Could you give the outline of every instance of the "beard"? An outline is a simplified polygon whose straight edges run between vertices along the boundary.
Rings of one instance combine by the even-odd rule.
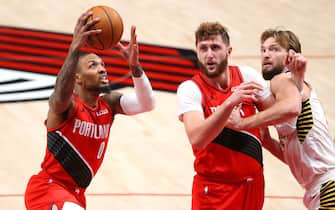
[[[110,92],[112,89],[111,85],[109,84],[101,86],[93,85],[87,86],[86,89],[91,92],[96,92],[97,94],[104,93],[110,93]]]
[[[266,71],[263,67],[262,72],[262,74],[264,79],[266,80],[270,80],[275,76],[283,72],[284,68],[285,68],[284,65],[278,65],[276,66],[275,66],[272,68]]]
[[[100,93],[110,93],[112,89],[110,84],[102,86],[101,86],[98,88]]]
[[[202,73],[203,73],[209,78],[214,78],[220,76],[226,69],[228,65],[228,59],[226,58],[217,65],[217,69],[213,72],[208,71],[208,70],[205,65],[198,60],[198,65]]]

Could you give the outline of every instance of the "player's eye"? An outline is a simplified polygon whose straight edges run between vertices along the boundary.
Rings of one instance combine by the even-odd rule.
[[[97,63],[96,65],[96,62],[90,62],[89,64],[89,68],[93,68],[96,67]]]
[[[205,46],[201,46],[200,48],[201,49],[199,50],[203,52],[207,50],[207,47]]]
[[[279,47],[270,47],[269,50],[273,52],[278,52],[280,50]]]
[[[212,48],[213,51],[216,51],[220,49],[221,48],[217,45],[213,45]]]

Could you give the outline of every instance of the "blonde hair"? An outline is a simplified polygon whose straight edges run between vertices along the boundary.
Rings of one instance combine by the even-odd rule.
[[[302,51],[300,42],[298,38],[293,32],[288,30],[272,29],[266,29],[261,35],[261,39],[260,37],[261,43],[264,43],[268,38],[272,37],[278,42],[280,46],[286,49],[287,51],[291,49],[298,53],[301,53]]]

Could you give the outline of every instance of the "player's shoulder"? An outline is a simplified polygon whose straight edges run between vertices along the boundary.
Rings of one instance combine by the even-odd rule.
[[[287,72],[288,73],[284,72],[279,74],[278,74],[274,76],[271,80],[271,83],[276,83],[286,81],[290,81],[292,80],[291,75],[291,73]]]
[[[271,91],[276,94],[276,93],[281,92],[286,89],[287,90],[293,90],[290,88],[296,88],[296,85],[290,75],[291,74],[285,73],[281,73],[276,75],[270,80],[270,83]]]
[[[256,75],[254,74],[258,75],[260,74],[256,69],[250,66],[244,65],[240,65],[236,66],[238,67],[242,75]]]
[[[178,86],[177,93],[177,97],[199,97],[201,96],[201,92],[200,89],[196,83],[192,80],[187,80],[183,82]]]
[[[242,79],[243,77],[244,82],[248,82],[253,81],[262,84],[263,86],[267,86],[265,81],[260,72],[255,69],[252,67],[245,65],[239,65],[238,67],[241,73]]]
[[[192,80],[187,80],[183,81],[183,82],[179,84],[178,89],[178,90],[191,89],[197,88],[197,87],[196,83]]]

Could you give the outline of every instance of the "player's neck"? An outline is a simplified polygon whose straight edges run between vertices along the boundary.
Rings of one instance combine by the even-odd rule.
[[[97,106],[98,96],[99,98],[99,93],[97,92],[91,92],[85,91],[75,90],[75,94],[79,97],[78,98],[88,105],[92,107],[96,107]]]
[[[218,76],[213,78],[209,78],[209,79],[217,88],[221,89],[225,89],[229,86],[230,82],[229,76],[230,74],[228,67],[227,68],[227,69]]]

